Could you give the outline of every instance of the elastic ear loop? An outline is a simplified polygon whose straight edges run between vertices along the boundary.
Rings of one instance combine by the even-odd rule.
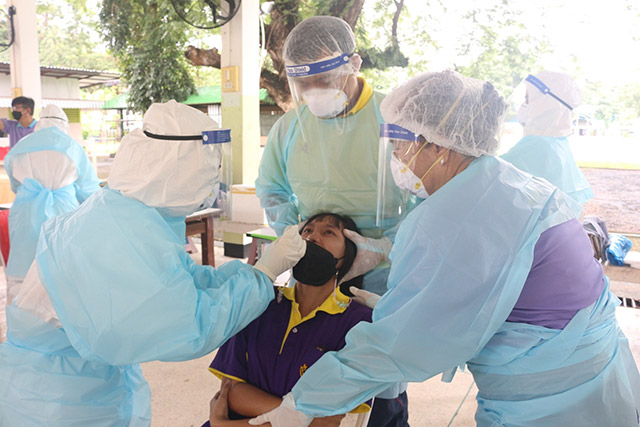
[[[419,154],[429,142],[425,140],[425,141],[418,151],[417,151],[405,165],[405,166],[401,171],[402,173],[406,173],[410,166]],[[410,147],[405,154],[405,155],[409,153]]]
[[[458,96],[448,111],[436,127],[434,131],[436,133],[438,133],[442,125],[447,121],[449,117],[452,113],[455,108],[461,100],[464,94],[465,94],[467,90],[465,87]]]
[[[469,122],[463,129],[461,133],[465,134],[464,133],[474,121],[478,116],[491,101],[491,99],[484,104],[483,104],[477,113],[471,118]]]
[[[447,150],[431,165],[422,177],[419,182],[417,182],[414,186],[416,190],[420,188],[420,186],[423,186],[422,180],[426,177],[429,172],[439,163],[442,165],[443,163],[442,161],[444,157],[450,150]]]

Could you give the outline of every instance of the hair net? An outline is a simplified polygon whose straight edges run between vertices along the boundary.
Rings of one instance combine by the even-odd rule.
[[[553,94],[571,107],[570,108],[552,96],[542,92],[528,81],[526,85],[527,100],[518,113],[518,120],[523,124],[525,135],[533,135],[559,137],[570,135],[571,131],[572,109],[577,107],[582,102],[582,93],[573,78],[566,74],[552,71],[542,71],[535,76],[546,85]]]
[[[287,36],[283,49],[283,56],[287,65],[296,65],[312,63],[341,54],[354,54],[356,42],[354,34],[350,26],[342,19],[330,16],[316,16],[307,19],[298,24]],[[356,64],[352,61],[352,65],[356,65],[355,72],[359,70],[360,60]]]
[[[123,195],[141,201],[149,206],[161,208],[168,214],[174,216],[183,216],[195,211],[215,186],[219,174],[220,154],[218,144],[203,145],[202,139],[182,141],[151,138],[144,134],[143,130],[157,135],[170,136],[182,136],[199,135],[204,131],[218,129],[218,124],[207,115],[194,108],[172,100],[166,103],[153,103],[143,117],[143,129],[137,129],[124,137],[119,148],[112,167],[108,181],[110,188],[120,191]]]
[[[52,104],[48,104],[40,111],[40,117],[34,128],[34,132],[49,127],[57,127],[65,133],[69,134],[69,121],[67,116],[61,108]]]
[[[456,72],[448,70],[441,72],[425,72],[402,84],[385,97],[380,106],[382,116],[387,123],[396,124],[424,137],[428,141],[464,154],[477,157],[484,154],[495,155],[499,144],[497,136],[507,105],[504,99],[495,89],[491,83],[466,77]]]

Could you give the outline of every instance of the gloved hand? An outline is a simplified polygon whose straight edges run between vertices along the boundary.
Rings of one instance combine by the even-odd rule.
[[[343,234],[349,239],[355,243],[357,247],[357,254],[352,266],[345,276],[341,279],[340,284],[353,278],[366,273],[374,269],[377,265],[388,257],[392,247],[392,241],[387,237],[377,239],[364,237],[352,230],[344,229]]]
[[[295,409],[295,402],[292,393],[290,392],[284,396],[280,406],[266,413],[249,420],[249,424],[254,425],[259,425],[267,423],[271,423],[271,427],[307,427],[314,419]]]
[[[362,305],[366,306],[373,309],[377,303],[381,298],[381,296],[371,292],[361,289],[359,289],[354,286],[350,286],[349,291],[354,295],[353,300],[354,300]]]
[[[300,259],[304,256],[306,249],[306,241],[302,239],[298,231],[298,225],[290,225],[285,230],[284,234],[269,245],[263,253],[254,267],[268,276],[273,281],[281,274],[296,265]]]

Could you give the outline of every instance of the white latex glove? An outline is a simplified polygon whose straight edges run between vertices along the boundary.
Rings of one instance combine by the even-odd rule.
[[[361,235],[351,230],[344,229],[342,234],[356,244],[357,248],[357,254],[352,266],[345,276],[341,279],[340,284],[353,278],[366,273],[374,269],[377,265],[388,257],[392,247],[392,242],[387,236],[380,239],[368,238]]]
[[[306,241],[302,239],[298,231],[298,225],[290,225],[285,230],[282,236],[273,242],[267,247],[254,267],[268,276],[273,281],[281,274],[295,266],[304,255],[306,250]]]
[[[266,413],[249,420],[249,424],[254,425],[259,425],[267,423],[271,423],[271,427],[307,427],[314,419],[295,409],[295,402],[292,393],[290,392],[284,396],[280,406]]]
[[[366,306],[373,309],[377,303],[381,298],[381,296],[371,292],[361,289],[359,289],[354,286],[350,286],[349,291],[354,295],[353,300],[354,300],[362,305]]]

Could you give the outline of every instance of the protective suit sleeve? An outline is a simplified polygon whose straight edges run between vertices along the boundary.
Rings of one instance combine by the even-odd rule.
[[[75,183],[76,193],[76,197],[79,203],[82,203],[100,188],[99,184],[99,180],[95,170],[84,152],[83,151],[84,157],[78,165],[78,179]]]
[[[195,265],[184,249],[184,225],[180,236],[156,210],[111,190],[103,189],[73,211],[46,222],[40,236],[37,258],[40,279],[46,288],[54,308],[72,345],[83,358],[113,365],[126,365],[153,360],[176,361],[200,357],[214,350],[262,313],[273,298],[273,284],[266,275],[239,261],[228,262],[217,269]]]
[[[399,230],[390,256],[393,263],[389,278],[389,290],[375,306],[372,323],[359,323],[347,334],[345,347],[338,352],[327,353],[306,372],[292,389],[297,409],[315,418],[346,412],[397,382],[420,382],[472,359],[483,347],[505,321],[516,302],[530,269],[535,245],[541,233],[548,228],[573,218],[574,204],[565,204],[565,197],[546,182],[495,164],[496,160],[489,159],[476,162],[410,213]]]
[[[278,120],[271,130],[264,150],[259,168],[259,175],[255,182],[256,194],[260,200],[261,205],[265,210],[268,223],[276,232],[279,237],[287,226],[299,223],[299,213],[297,205],[297,200],[290,185],[287,174],[287,165],[288,151],[294,142],[287,140],[287,136],[292,114],[287,114]]]

